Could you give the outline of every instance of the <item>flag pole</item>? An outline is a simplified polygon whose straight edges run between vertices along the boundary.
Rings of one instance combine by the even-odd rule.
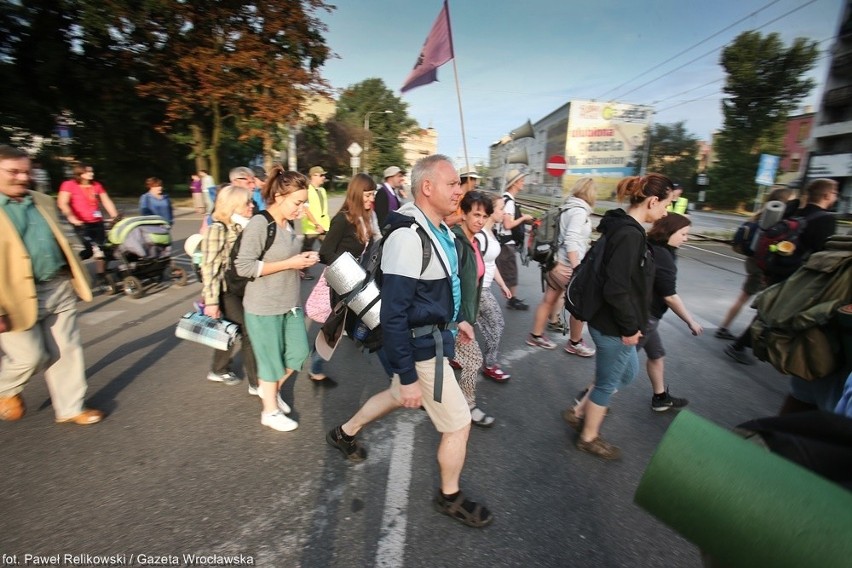
[[[457,69],[455,50],[453,45],[452,51],[453,55],[453,67],[456,90],[460,119],[460,123],[465,163],[465,171],[470,173],[470,167],[467,146],[462,103],[460,91],[460,87]],[[448,0],[444,1],[447,11],[447,21],[449,32],[450,41],[452,44],[452,30],[449,6]]]

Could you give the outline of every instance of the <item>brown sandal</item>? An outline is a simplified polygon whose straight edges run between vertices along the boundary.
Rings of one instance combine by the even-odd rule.
[[[467,499],[460,490],[453,501],[447,500],[439,490],[433,502],[436,510],[451,517],[468,526],[476,528],[481,528],[490,524],[493,520],[493,516],[488,509],[478,503],[473,502]]]

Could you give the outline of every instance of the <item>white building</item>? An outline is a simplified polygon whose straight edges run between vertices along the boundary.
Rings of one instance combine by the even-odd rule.
[[[641,150],[653,115],[653,108],[642,105],[584,100],[572,100],[536,122],[532,126],[534,137],[506,137],[490,146],[489,188],[500,190],[507,171],[525,165],[528,175],[525,188],[532,193],[549,194],[563,194],[579,177],[590,176],[596,179],[601,197],[608,197],[621,177],[634,174],[636,150]],[[561,156],[567,163],[567,169],[561,179],[552,176],[546,172],[547,161],[554,156]]]

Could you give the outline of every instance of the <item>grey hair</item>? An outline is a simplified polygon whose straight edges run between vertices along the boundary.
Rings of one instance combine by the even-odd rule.
[[[252,178],[256,176],[251,169],[247,167],[242,166],[240,167],[236,167],[230,170],[229,175],[229,181],[234,182],[237,178],[242,177]]]
[[[411,173],[411,185],[412,195],[416,198],[424,180],[432,178],[436,167],[440,162],[446,162],[452,165],[452,161],[448,156],[440,154],[434,154],[421,159],[413,167]]]

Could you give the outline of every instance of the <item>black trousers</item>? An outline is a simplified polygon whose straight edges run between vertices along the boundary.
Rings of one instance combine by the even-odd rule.
[[[239,325],[241,332],[241,348],[243,365],[246,377],[250,386],[257,387],[258,383],[257,372],[257,365],[252,346],[244,320],[243,298],[225,291],[220,298],[220,308],[223,318]],[[214,350],[212,369],[213,373],[223,374],[231,370],[231,365],[233,357],[233,348],[226,351],[222,350]]]

